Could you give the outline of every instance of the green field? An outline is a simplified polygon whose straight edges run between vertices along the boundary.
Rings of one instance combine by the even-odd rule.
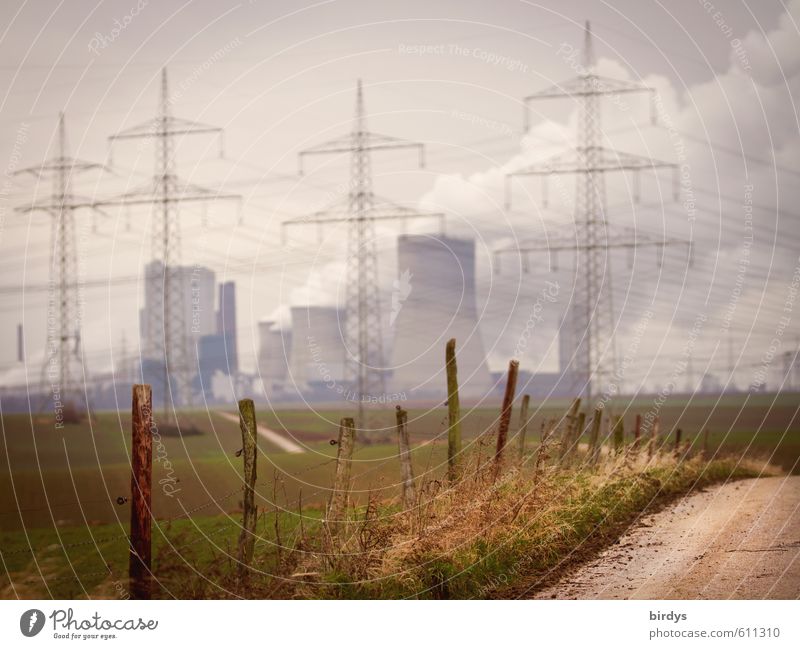
[[[95,421],[56,430],[48,420],[19,415],[3,415],[0,457],[0,542],[6,574],[14,574],[15,589],[20,587],[19,575],[39,595],[68,597],[88,594],[97,583],[106,589],[126,574],[130,481],[129,459],[130,417],[128,413],[97,413]],[[181,414],[181,427],[199,429],[199,434],[163,437],[154,446],[153,510],[158,526],[154,534],[157,555],[188,542],[201,560],[225,554],[236,542],[241,490],[241,435],[237,424],[214,413],[198,411]],[[258,408],[258,422],[293,438],[307,450],[291,455],[259,436],[257,502],[263,513],[260,522],[264,539],[275,536],[275,519],[287,535],[300,523],[299,509],[313,520],[324,507],[333,475],[337,421],[342,411],[278,410]],[[704,429],[709,428],[709,450],[766,459],[790,472],[799,472],[800,438],[797,395],[760,395],[747,398],[735,395],[699,399],[673,398],[660,408],[661,432],[665,436],[678,426],[697,449]],[[387,429],[359,440],[354,457],[354,495],[356,503],[386,501],[397,496],[400,473],[392,437],[393,409],[373,413],[373,426]],[[442,407],[408,410],[415,472],[418,480],[436,484],[445,474],[447,411]],[[463,431],[467,449],[490,457],[499,407],[465,410]],[[544,405],[533,405],[528,437],[531,450],[537,444],[542,423],[563,414],[567,401],[552,401]],[[626,435],[630,440],[634,418],[653,406],[653,399],[641,398],[631,403],[614,403],[615,412],[625,415]],[[6,578],[3,596],[16,596]],[[515,411],[511,434],[517,433],[517,415]],[[47,576],[48,590],[43,592],[42,575]]]
[[[98,413],[96,421],[57,430],[46,420],[35,420],[23,415],[3,415],[0,453],[0,531],[26,528],[125,522],[128,517],[127,506],[116,501],[129,495],[129,461],[130,415],[126,413]],[[166,521],[198,508],[203,515],[226,512],[237,507],[236,497],[219,500],[240,486],[241,459],[236,456],[242,442],[237,423],[207,411],[183,413],[181,420],[184,428],[198,428],[202,434],[161,438],[161,446],[154,444],[154,514]],[[800,455],[800,427],[797,395],[762,395],[745,398],[736,395],[697,399],[673,398],[660,409],[662,435],[680,426],[685,439],[700,440],[702,431],[708,427],[711,448],[767,458],[787,471],[797,472]],[[301,454],[287,454],[259,435],[259,493],[262,505],[293,507],[300,495],[310,506],[325,503],[336,450],[329,442],[337,437],[337,421],[342,412],[297,410],[270,411],[263,406],[258,412],[259,423],[293,438],[307,450]],[[393,493],[399,475],[392,432],[394,412],[389,409],[373,413],[373,427],[386,426],[386,431],[359,440],[354,471],[356,492]],[[409,409],[409,426],[417,475],[435,478],[442,475],[447,421],[446,407],[424,410]],[[482,408],[465,411],[463,429],[465,440],[475,440],[496,430],[498,408]],[[567,401],[554,401],[533,407],[528,436],[535,445],[543,421],[563,415]],[[616,412],[625,414],[626,432],[630,435],[636,413],[646,413],[653,400],[643,398],[627,404],[615,404]],[[516,416],[510,432],[516,431]]]

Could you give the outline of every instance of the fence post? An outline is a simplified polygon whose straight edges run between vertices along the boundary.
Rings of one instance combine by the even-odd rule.
[[[624,444],[624,420],[622,415],[616,417],[613,427],[613,444],[615,452],[619,453],[623,450]]]
[[[649,444],[648,457],[652,458],[655,452],[655,447],[658,439],[660,424],[660,417],[656,416],[652,424],[650,437]]]
[[[256,465],[257,453],[257,427],[253,399],[243,399],[238,402],[240,428],[242,437],[243,451],[244,484],[242,529],[240,534],[238,547],[239,579],[245,579],[248,575],[248,570],[253,558],[256,531],[257,513],[255,502]]]
[[[571,458],[576,454],[580,438],[584,431],[586,418],[586,413],[581,411],[578,415],[576,424],[572,436],[572,445],[568,456]]]
[[[634,451],[638,453],[640,445],[641,439],[641,430],[642,418],[640,414],[637,414],[635,419],[634,440]]]
[[[519,463],[522,464],[524,456],[525,444],[525,440],[528,423],[528,412],[530,399],[530,395],[525,394],[522,399],[520,414],[520,429],[518,433],[518,443]]]
[[[542,427],[541,439],[537,455],[534,473],[536,479],[537,478],[545,463],[549,457],[547,453],[547,446],[556,426],[556,420],[552,418],[546,424],[543,420]]]
[[[596,464],[599,458],[599,436],[602,420],[603,410],[601,407],[597,407],[594,412],[589,441],[589,458],[592,464]]]
[[[448,420],[448,480],[452,483],[458,479],[458,466],[461,447],[461,435],[460,408],[455,350],[456,340],[451,338],[446,345],[446,365]]]
[[[567,460],[571,453],[573,442],[574,432],[577,422],[577,414],[581,401],[580,397],[574,399],[567,415],[565,431],[562,437],[561,442],[560,455],[559,459],[562,463]]]
[[[355,440],[355,423],[353,418],[341,418],[339,430],[337,458],[333,490],[328,511],[327,522],[333,536],[338,531],[345,517],[349,499],[352,457]]]
[[[407,428],[407,412],[398,405],[396,408],[396,417],[399,455],[401,470],[403,503],[406,510],[412,510],[416,503],[416,493],[414,481],[414,477],[410,451],[409,436]]]
[[[151,495],[152,473],[152,393],[150,385],[137,384],[132,387],[132,438],[131,457],[132,461],[131,494],[130,552],[129,561],[130,594],[132,599],[151,599]]]
[[[682,429],[677,428],[675,432],[675,441],[674,452],[677,457],[680,453],[680,445],[682,434]]]
[[[507,439],[515,393],[519,362],[512,359],[509,363],[508,375],[499,423],[496,450],[494,460],[494,479],[496,480],[502,468],[502,458]]]

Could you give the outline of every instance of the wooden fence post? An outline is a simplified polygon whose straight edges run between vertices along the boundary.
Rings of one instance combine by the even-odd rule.
[[[567,415],[565,431],[562,437],[561,441],[560,456],[559,458],[562,463],[570,456],[573,444],[574,430],[577,424],[577,415],[581,400],[579,397],[574,399]]]
[[[239,412],[239,420],[243,447],[244,484],[242,529],[240,534],[238,547],[239,579],[246,579],[248,575],[248,569],[252,561],[254,550],[256,532],[257,510],[255,503],[255,486],[257,474],[256,468],[257,460],[257,426],[253,399],[243,399],[238,402]]]
[[[525,394],[522,399],[520,414],[520,429],[518,433],[518,446],[519,462],[521,465],[524,457],[525,441],[528,423],[528,414],[530,398],[530,395]]]
[[[650,437],[648,449],[648,457],[652,458],[655,452],[655,449],[658,438],[660,426],[660,417],[656,416],[652,424]]]
[[[600,453],[599,438],[600,430],[602,421],[603,411],[602,407],[597,407],[594,412],[590,434],[589,443],[589,459],[592,464],[596,464],[599,458]]]
[[[547,423],[543,422],[542,425],[541,441],[538,449],[534,473],[535,479],[543,469],[545,463],[549,457],[547,453],[547,447],[550,439],[554,432],[556,425],[556,420],[552,417]]]
[[[396,417],[399,455],[401,471],[403,503],[406,510],[410,510],[414,508],[416,504],[416,493],[414,481],[414,476],[410,450],[409,437],[407,426],[407,412],[398,405],[396,408]]]
[[[456,339],[450,339],[446,345],[446,366],[448,418],[448,481],[453,484],[458,478],[458,467],[461,449],[461,434],[460,407],[457,374],[457,367],[455,351]]]
[[[678,428],[675,431],[675,437],[674,452],[676,456],[680,454],[680,446],[682,434],[682,429]]]
[[[500,418],[498,432],[496,450],[494,460],[494,479],[496,480],[502,468],[502,458],[507,439],[515,393],[519,362],[516,360],[511,360],[509,364],[508,375]]]
[[[640,447],[641,439],[641,430],[642,418],[640,414],[637,414],[635,419],[634,440],[633,447],[634,451],[638,453]]]
[[[132,389],[132,440],[131,457],[132,461],[131,496],[130,552],[129,561],[130,593],[131,599],[151,599],[151,519],[152,449],[152,394],[150,385],[135,384]]]
[[[569,453],[569,458],[572,458],[576,454],[580,438],[583,433],[585,428],[586,416],[586,412],[580,412],[578,415],[576,424],[572,436],[573,443]]]
[[[618,453],[622,452],[624,445],[624,420],[622,415],[616,417],[613,427],[612,433],[613,435],[613,445],[615,453]]]
[[[352,457],[355,440],[355,423],[353,418],[342,418],[340,422],[338,444],[338,450],[333,490],[328,510],[327,522],[333,536],[337,533],[344,520],[349,502]]]

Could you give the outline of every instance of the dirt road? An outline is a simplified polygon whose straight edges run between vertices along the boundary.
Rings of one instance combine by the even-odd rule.
[[[255,425],[259,434],[286,452],[292,454],[304,453],[306,449],[287,437],[267,428],[260,424]],[[230,421],[239,422],[239,416],[234,414],[223,412],[216,412],[217,415]]]
[[[660,512],[646,517],[615,544],[589,563],[562,578],[556,585],[527,595],[534,598],[583,599],[792,599],[800,597],[800,476],[763,478],[735,482],[693,494]]]

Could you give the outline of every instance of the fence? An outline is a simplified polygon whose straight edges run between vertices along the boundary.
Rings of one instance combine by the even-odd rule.
[[[522,470],[527,459],[535,458],[534,471],[539,473],[550,458],[547,450],[558,443],[554,466],[556,470],[574,465],[583,438],[588,435],[581,466],[590,469],[597,466],[601,456],[631,458],[643,455],[642,418],[636,414],[631,443],[626,442],[623,417],[605,413],[602,408],[595,409],[590,419],[581,409],[581,400],[577,397],[563,416],[542,423],[542,436],[535,454],[525,455],[525,439],[530,420],[530,395],[522,397],[517,437],[516,470]],[[135,599],[149,599],[152,594],[154,575],[152,561],[152,443],[153,439],[152,392],[149,385],[135,385],[132,390],[131,455],[130,496],[116,498],[117,505],[130,504],[130,532],[61,546],[62,550],[91,545],[97,546],[127,541],[129,552],[128,572],[129,596]],[[236,554],[238,582],[245,586],[251,569],[257,538],[256,526],[259,510],[255,501],[257,483],[257,414],[252,399],[238,402],[242,449],[239,453],[243,463],[242,484],[235,489],[185,511],[180,518],[188,518],[209,507],[223,503],[239,493],[242,497],[242,516]],[[319,489],[310,496],[329,493],[324,520],[325,534],[336,540],[345,525],[351,496],[353,454],[357,442],[355,421],[346,417],[340,420],[337,456],[296,472],[295,476],[335,462],[332,488]],[[456,359],[456,340],[449,340],[446,346],[445,361],[447,381],[447,483],[454,488],[462,478],[460,465],[462,453],[461,416]],[[416,484],[409,437],[407,412],[396,406],[396,429],[401,479],[401,500],[404,510],[410,512],[420,505],[420,495]],[[498,418],[495,449],[491,462],[492,481],[496,482],[504,469],[518,375],[519,363],[513,359],[509,364],[502,406]],[[659,421],[657,417],[650,428],[646,456],[648,462],[668,444],[668,439],[659,437]],[[682,429],[676,428],[671,453],[678,459],[684,459],[691,452],[691,442],[682,438]],[[78,580],[91,577],[116,577],[107,563],[103,570],[50,579],[55,580]],[[9,552],[0,550],[1,557],[22,553],[36,555],[32,547]],[[703,440],[703,457],[708,456],[708,432],[706,428]],[[277,506],[261,513],[278,513],[286,509]],[[213,533],[221,534],[235,525],[229,523]],[[207,538],[203,537],[176,549],[182,549]],[[63,503],[67,507],[86,503]],[[43,579],[25,580],[31,584]],[[604,423],[608,433],[601,434]]]

